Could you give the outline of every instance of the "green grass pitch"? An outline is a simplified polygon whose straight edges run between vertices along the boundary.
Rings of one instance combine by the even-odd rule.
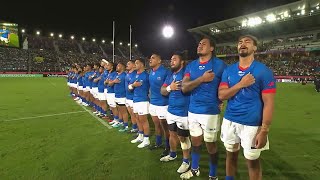
[[[13,33],[11,33],[9,39],[10,40],[8,44],[4,44],[6,43],[1,41],[0,44],[1,46],[10,47],[14,47],[19,48],[20,46],[19,42],[19,38],[17,34]]]
[[[0,78],[1,85],[0,92],[0,179],[43,179],[47,180],[54,179],[115,179],[164,180],[179,179],[179,175],[176,171],[180,164],[182,157],[179,149],[177,161],[165,163],[158,161],[161,150],[151,151],[147,149],[138,149],[135,145],[130,143],[133,134],[123,134],[114,129],[108,129],[77,104],[69,97],[65,79],[61,78]],[[320,178],[320,118],[320,94],[315,92],[313,85],[287,84],[278,84],[275,114],[269,137],[270,141],[270,150],[262,153],[262,161],[264,180],[312,180]],[[201,175],[196,179],[208,179],[208,157],[203,146],[200,165]],[[219,141],[220,158],[218,171],[219,179],[224,179],[225,155],[223,144]],[[237,179],[244,180],[248,179],[246,165],[241,153]],[[44,116],[46,117],[28,118],[36,116]],[[154,135],[150,138],[154,143]]]

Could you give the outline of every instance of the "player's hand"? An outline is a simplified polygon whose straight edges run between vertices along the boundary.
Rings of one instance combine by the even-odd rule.
[[[201,79],[202,77],[202,82],[210,82],[214,79],[215,75],[212,70],[208,70],[202,75]]]
[[[121,82],[120,81],[117,77],[113,82],[117,84]]]
[[[242,88],[244,88],[250,86],[255,83],[255,79],[253,75],[249,73],[250,74],[245,75],[241,80],[240,82],[239,82]]]
[[[92,81],[97,82],[98,82],[98,79],[95,79]]]
[[[143,84],[141,82],[137,81],[136,81],[131,85],[134,87],[139,87]]]
[[[260,149],[264,147],[266,145],[267,141],[267,137],[268,133],[264,131],[260,131],[257,135],[255,139],[255,148]]]
[[[181,81],[172,81],[171,85],[170,83],[170,88],[172,91],[181,90]]]
[[[110,82],[109,81],[108,79],[104,81],[105,86],[106,85]]]

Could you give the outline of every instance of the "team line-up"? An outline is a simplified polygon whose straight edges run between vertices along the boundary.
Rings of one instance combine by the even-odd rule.
[[[76,101],[85,106],[91,106],[97,116],[109,121],[112,127],[119,128],[119,132],[130,132],[139,134],[130,143],[138,143],[137,148],[149,147],[151,149],[164,148],[160,161],[165,162],[174,161],[177,157],[177,147],[179,143],[182,150],[182,164],[177,170],[181,179],[189,179],[200,174],[199,163],[200,159],[201,145],[204,141],[208,153],[209,167],[209,179],[218,180],[217,173],[218,151],[217,145],[218,133],[221,129],[220,137],[226,149],[226,180],[234,180],[237,170],[238,155],[241,147],[248,166],[248,172],[250,180],[262,180],[262,170],[259,159],[261,152],[269,149],[268,134],[272,119],[276,89],[276,82],[272,72],[268,67],[254,58],[254,54],[257,50],[257,38],[251,35],[244,35],[238,38],[237,46],[239,57],[239,62],[228,66],[221,60],[215,56],[215,43],[209,37],[203,37],[199,43],[197,49],[198,58],[187,64],[187,56],[185,52],[177,52],[172,55],[170,65],[170,70],[164,67],[161,62],[161,56],[155,53],[150,56],[149,63],[151,69],[149,73],[145,70],[145,63],[144,59],[129,60],[127,64],[121,63],[116,64],[104,59],[99,63],[94,65],[88,64],[83,68],[76,64],[68,73],[68,85]],[[154,124],[156,138],[155,143],[151,145],[149,138],[150,132],[148,114],[150,114]],[[219,117],[224,100],[228,101],[222,122]],[[128,118],[129,114],[132,126],[129,130]],[[166,139],[164,144],[162,138]]]

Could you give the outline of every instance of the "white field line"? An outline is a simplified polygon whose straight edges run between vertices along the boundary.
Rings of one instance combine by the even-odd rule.
[[[112,127],[106,122],[96,116],[89,110],[82,106],[83,105],[78,104],[78,105],[91,115],[91,116],[97,120],[103,125],[109,129],[112,129]]]
[[[68,112],[62,113],[52,114],[37,116],[26,117],[13,119],[4,120],[2,120],[7,122],[10,121],[16,121],[20,120],[33,119],[41,118],[46,117],[58,116],[62,115],[73,114],[87,112],[85,111],[75,111],[73,112]]]
[[[51,83],[49,84],[54,85],[52,86],[56,87],[56,84],[51,82],[49,78],[46,79]]]

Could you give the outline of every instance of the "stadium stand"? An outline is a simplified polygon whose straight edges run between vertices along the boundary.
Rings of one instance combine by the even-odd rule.
[[[237,57],[236,38],[244,34],[252,34],[259,38],[257,59],[263,62],[271,68],[276,76],[312,76],[320,73],[320,20],[320,13],[318,1],[310,0],[308,4],[304,4],[300,1],[247,15],[221,21],[187,30],[197,38],[204,35],[212,37],[217,43],[216,53],[218,57],[224,60],[229,64],[237,61]],[[113,48],[111,43],[101,43],[89,41],[81,41],[73,39],[65,39],[26,34],[23,38],[28,41],[28,49],[17,49],[0,47],[0,71],[4,72],[9,71],[50,72],[64,71],[68,67],[75,63],[83,64],[97,62],[103,58],[112,59]],[[115,46],[115,58],[116,62],[126,62],[129,58],[129,48],[126,44]],[[137,47],[132,46],[132,58],[144,57]],[[170,61],[164,60],[165,66],[169,67]]]
[[[276,76],[313,76],[320,73],[320,20],[319,1],[311,0],[307,2],[300,1],[269,9],[250,14],[229,19],[190,29],[188,31],[193,34],[197,40],[202,36],[207,36],[216,41],[217,45],[216,52],[217,56],[224,60],[229,64],[238,61],[237,54],[236,41],[241,35],[250,34],[254,35],[259,39],[256,58],[264,63],[271,68]]]
[[[0,47],[0,71],[4,72],[63,72],[68,67],[75,63],[84,64],[98,62],[103,58],[112,59],[112,45],[100,44],[93,42],[80,41],[73,40],[57,39],[39,36],[29,35],[28,34],[23,36],[24,40],[28,41],[28,45],[27,49],[20,49]],[[129,47],[125,46],[116,47],[115,58],[117,62],[126,62],[129,58]],[[132,57],[142,57],[142,53],[136,47],[132,47]]]

